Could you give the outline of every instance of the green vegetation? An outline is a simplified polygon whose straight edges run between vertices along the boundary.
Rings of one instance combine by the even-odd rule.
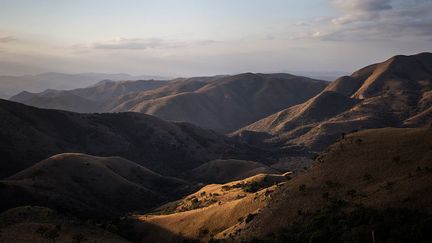
[[[251,242],[307,242],[330,242],[334,243],[345,242],[359,243],[368,242],[394,242],[398,243],[409,242],[432,242],[432,215],[420,213],[410,209],[389,209],[381,211],[365,208],[358,208],[350,213],[341,212],[337,213],[330,210],[323,211],[302,219],[295,223],[286,230],[269,236],[262,240],[254,240]]]
[[[242,187],[243,191],[247,192],[252,193],[259,191],[261,188],[259,183],[254,181],[254,182],[247,184],[246,184]]]
[[[233,188],[241,188],[244,192],[253,193],[254,193],[266,187],[266,186],[259,183],[259,182],[254,181],[249,183],[243,183],[245,182],[235,184],[231,186],[227,185],[222,186],[222,190],[227,191],[232,189]]]

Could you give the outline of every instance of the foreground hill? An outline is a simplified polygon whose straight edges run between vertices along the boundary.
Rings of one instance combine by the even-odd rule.
[[[351,237],[360,243],[371,240],[371,231],[375,231],[376,242],[423,242],[431,240],[430,227],[432,208],[432,196],[429,192],[432,188],[432,129],[409,129],[385,128],[368,130],[352,134],[330,147],[328,151],[319,157],[315,166],[287,183],[273,195],[273,199],[242,232],[238,239],[244,237],[248,239],[269,237],[269,242],[274,240],[299,242],[308,241],[313,238],[312,242],[328,242],[333,238],[333,242]]]
[[[368,66],[355,72],[350,76],[342,77],[332,82],[320,93],[306,102],[283,110],[254,123],[240,130],[236,134],[246,131],[265,132],[271,133],[288,144],[298,144],[305,145],[314,150],[318,151],[322,150],[332,143],[344,133],[370,128],[375,128],[391,126],[396,127],[417,127],[432,123],[432,112],[431,108],[432,100],[432,53],[423,53],[412,56],[396,56],[384,62]]]
[[[122,98],[122,103],[115,105],[112,111],[131,111],[140,112],[157,116],[163,119],[189,122],[203,127],[225,132],[232,131],[289,106],[300,103],[321,91],[326,86],[327,82],[286,74],[261,74],[245,73],[240,75],[216,77],[210,80],[192,79],[181,80],[173,83],[176,88],[170,90],[177,90],[182,92],[166,92],[167,88],[130,96],[126,99]],[[187,88],[180,89],[184,84]],[[157,94],[159,90],[163,95]]]
[[[261,242],[372,242],[372,236],[378,242],[427,242],[431,240],[430,225],[432,218],[432,195],[430,194],[432,182],[432,128],[384,128],[368,130],[348,135],[343,139],[331,146],[328,151],[318,157],[313,167],[288,181],[278,180],[277,185],[272,187],[260,186],[263,181],[274,183],[273,177],[265,179],[265,175],[260,175],[238,182],[221,185],[209,185],[196,193],[160,208],[164,215],[151,215],[137,216],[136,230],[141,233],[156,225],[152,234],[142,234],[142,238],[149,241],[180,242],[186,238],[204,241],[212,239],[217,240],[240,242],[248,241]],[[255,180],[259,183],[247,183]],[[164,230],[172,234],[163,234]]]
[[[10,100],[37,107],[42,108],[58,109],[77,112],[102,112],[102,107],[104,103],[120,96],[136,92],[158,88],[167,84],[167,81],[148,80],[126,81],[117,81],[103,80],[96,84],[85,88],[81,88],[70,90],[57,90],[49,89],[39,93],[32,93],[24,91],[10,98]]]
[[[139,238],[134,240],[142,242],[181,242],[186,239],[193,240],[201,239],[204,242],[213,238],[225,238],[237,230],[241,225],[249,223],[258,211],[265,206],[272,193],[276,190],[276,188],[286,182],[288,178],[282,175],[268,174],[260,174],[249,178],[224,184],[213,184],[205,186],[197,192],[177,201],[162,206],[156,210],[155,214],[149,215],[136,215],[132,217],[135,218],[134,231],[140,232],[136,234]]]
[[[96,157],[83,154],[69,154],[56,155],[42,161],[0,182],[0,192],[2,199],[1,210],[24,205],[40,205],[66,212],[88,217],[95,216],[107,216],[118,215],[138,209],[147,209],[170,199],[181,196],[190,189],[189,184],[182,180],[162,176],[135,163],[119,157]]]
[[[246,147],[212,131],[202,129],[186,123],[175,123],[167,122],[152,116],[138,113],[94,114],[81,114],[63,111],[40,109],[0,99],[0,153],[2,157],[0,164],[0,178],[9,176],[55,154],[67,152],[78,152],[101,156],[120,156],[135,162],[159,173],[173,175],[192,169],[208,161],[220,158],[239,158],[253,156],[260,151],[252,151]]]
[[[130,242],[108,231],[73,218],[62,215],[55,211],[48,208],[40,207],[25,206],[11,209],[0,214],[0,238],[1,242],[39,243],[51,242],[55,241],[60,242],[96,242],[119,243]]]

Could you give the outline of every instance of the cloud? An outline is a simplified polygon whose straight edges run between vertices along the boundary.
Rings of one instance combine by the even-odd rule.
[[[348,0],[350,1],[344,0],[331,0],[331,3],[337,7],[343,10],[354,11],[360,11],[367,12],[376,11],[380,11],[392,9],[392,5],[391,4],[392,0]]]
[[[347,24],[358,21],[362,21],[376,19],[380,17],[381,12],[386,11],[393,9],[391,4],[392,0],[352,0],[348,1],[344,0],[330,0],[333,5],[344,13],[344,15],[340,17],[334,19],[331,21],[335,24]]]
[[[143,39],[137,38],[133,39],[123,38],[116,38],[116,39],[108,41],[102,42],[98,42],[91,44],[91,48],[96,49],[119,50],[128,50],[151,49],[161,47],[167,45],[164,40],[156,38]]]
[[[211,44],[218,43],[219,41],[212,40],[208,40],[190,41],[189,42],[183,41],[173,41],[160,38],[116,38],[111,40],[97,42],[93,42],[88,44],[80,44],[73,46],[77,49],[85,49],[108,50],[142,50],[153,49],[172,48],[176,48],[192,46],[210,45]]]
[[[329,0],[335,7],[341,11],[341,15],[332,19],[324,26],[321,21],[320,30],[320,38],[323,40],[330,40],[334,41],[345,40],[376,40],[393,38],[408,39],[419,39],[430,40],[432,37],[432,6],[432,0],[352,0],[348,1],[342,0]]]
[[[18,40],[14,37],[10,36],[0,36],[0,43],[7,43],[12,42]]]
[[[310,24],[306,22],[302,21],[299,21],[294,24],[297,26],[309,26]]]

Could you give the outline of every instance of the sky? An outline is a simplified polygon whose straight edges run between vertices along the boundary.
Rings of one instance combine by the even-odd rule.
[[[245,72],[291,72],[302,71],[350,73],[366,65],[383,60],[398,54],[412,54],[432,51],[432,0],[237,0],[25,0],[0,0],[0,75],[32,74],[51,71],[69,73],[92,72],[142,74],[166,76],[189,76],[238,73]]]

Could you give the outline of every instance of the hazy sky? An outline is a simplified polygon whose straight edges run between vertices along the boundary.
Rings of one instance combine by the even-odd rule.
[[[233,0],[67,0],[0,0],[0,74],[15,74],[53,71],[73,73],[82,72],[98,72],[185,76],[243,72],[316,71],[352,71],[370,63],[382,60],[397,54],[411,54],[432,50],[432,0]]]

